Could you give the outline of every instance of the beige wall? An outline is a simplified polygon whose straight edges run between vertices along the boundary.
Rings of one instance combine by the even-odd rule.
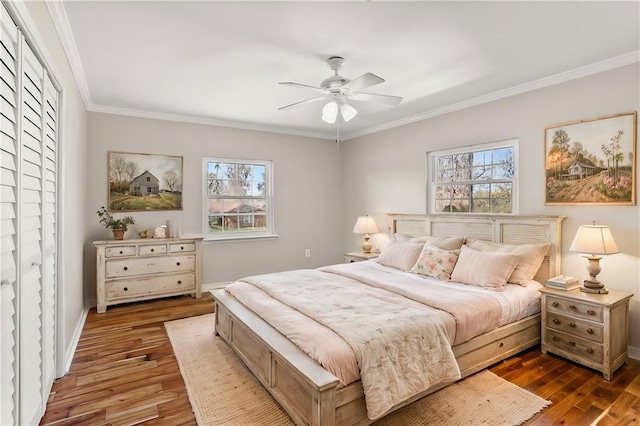
[[[59,126],[62,130],[59,148],[59,161],[62,166],[60,179],[62,198],[60,219],[63,226],[60,237],[62,243],[58,301],[59,323],[62,327],[59,331],[63,347],[58,350],[59,356],[63,358],[62,366],[69,363],[73,354],[74,345],[82,324],[84,306],[83,283],[83,266],[82,257],[85,241],[85,229],[84,224],[87,219],[87,214],[84,208],[86,188],[86,153],[87,113],[59,38],[47,8],[43,2],[23,2],[36,27],[29,29],[38,32],[44,45],[38,47],[46,51],[58,81],[62,86],[62,121]]]
[[[168,212],[137,212],[132,214],[137,223],[128,232],[126,239],[134,236],[135,228],[144,229],[164,224],[168,218],[178,222],[183,233],[202,233],[202,158],[209,156],[270,160],[274,161],[275,228],[278,238],[258,241],[212,242],[204,244],[203,280],[204,284],[230,281],[249,275],[299,268],[309,268],[342,261],[342,235],[339,225],[341,217],[340,194],[341,180],[339,152],[332,141],[203,125],[137,118],[98,113],[89,113],[89,154],[87,162],[91,189],[84,206],[89,218],[85,248],[85,260],[87,267],[85,291],[89,299],[95,299],[95,278],[92,272],[95,267],[95,253],[90,241],[112,238],[109,232],[99,224],[95,211],[107,203],[107,154],[109,150],[184,156],[183,210]],[[311,258],[305,258],[304,249],[311,249]]]
[[[544,206],[544,127],[559,123],[640,109],[639,65],[635,64],[618,69],[393,129],[347,141],[342,145],[343,177],[343,202],[342,235],[347,236],[342,250],[352,250],[358,247],[359,239],[350,233],[357,216],[366,213],[374,215],[379,225],[386,225],[385,213],[426,213],[426,151],[515,138],[519,139],[519,176],[518,189],[520,193],[519,213],[525,215],[567,215],[563,228],[562,250],[563,256],[563,273],[586,279],[586,260],[576,253],[567,252],[579,225],[593,222],[610,225],[621,253],[601,260],[602,271],[599,277],[610,288],[633,293],[630,311],[630,343],[634,348],[634,356],[640,357],[640,222],[640,206]],[[384,245],[384,238],[378,235],[376,242]],[[640,162],[636,154],[636,175]]]

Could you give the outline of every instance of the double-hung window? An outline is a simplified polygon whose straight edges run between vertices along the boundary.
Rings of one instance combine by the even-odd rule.
[[[210,239],[222,239],[264,237],[273,235],[273,165],[271,161],[234,159],[226,158],[203,158],[204,180],[204,233]]]
[[[430,212],[494,213],[513,214],[517,213],[517,187],[516,183],[517,151],[518,140],[509,140],[500,142],[471,146],[448,150],[435,151],[427,153],[428,201]]]

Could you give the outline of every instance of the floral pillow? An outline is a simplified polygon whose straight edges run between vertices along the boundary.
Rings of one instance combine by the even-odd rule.
[[[449,281],[453,270],[457,261],[460,250],[444,250],[426,241],[416,262],[411,271],[421,275],[430,276],[445,281]]]

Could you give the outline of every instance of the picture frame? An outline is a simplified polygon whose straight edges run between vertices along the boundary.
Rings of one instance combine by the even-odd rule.
[[[545,205],[636,205],[636,156],[637,134],[637,111],[632,111],[554,125],[545,128]]]
[[[183,176],[183,157],[179,156],[108,151],[108,211],[156,211],[183,210],[182,194]]]

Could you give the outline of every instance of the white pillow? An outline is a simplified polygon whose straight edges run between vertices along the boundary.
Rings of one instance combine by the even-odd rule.
[[[518,254],[520,257],[518,264],[507,282],[525,286],[528,280],[533,280],[544,259],[548,252],[550,245],[549,243],[528,244],[516,245],[497,243],[486,241],[469,239],[466,244],[473,249],[483,251],[489,251]]]
[[[460,249],[456,250],[448,251],[426,242],[416,262],[411,271],[421,275],[429,276],[437,278],[443,281],[449,281],[460,252]]]
[[[460,255],[451,276],[451,281],[483,287],[496,291],[502,291],[504,286],[518,263],[519,256],[511,253],[504,253],[492,251],[478,251],[465,245],[461,247]]]
[[[406,241],[393,240],[386,246],[376,261],[382,265],[396,268],[405,271],[409,271],[415,264],[423,246],[423,243],[414,243]]]

